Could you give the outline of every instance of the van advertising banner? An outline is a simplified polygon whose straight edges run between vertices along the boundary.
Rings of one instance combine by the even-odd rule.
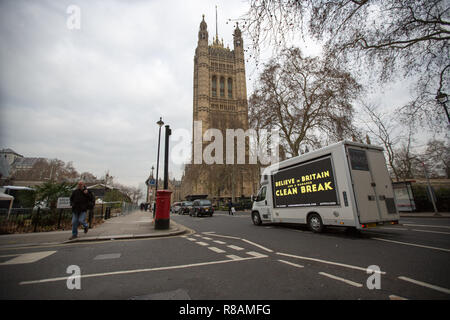
[[[273,185],[272,187],[274,200],[274,207],[277,208],[303,206],[329,206],[338,204],[338,199],[334,175],[331,162],[331,158],[327,157],[319,160],[302,164],[297,166],[282,170],[274,174],[272,181]]]

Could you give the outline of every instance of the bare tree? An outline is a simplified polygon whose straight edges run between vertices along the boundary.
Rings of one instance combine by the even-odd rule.
[[[270,45],[281,48],[286,45],[288,37],[298,35],[304,38],[311,36],[323,43],[328,59],[332,59],[340,65],[345,62],[349,71],[359,65],[358,72],[374,73],[375,67],[379,65],[378,80],[385,82],[399,76],[409,77],[415,85],[416,96],[403,109],[408,115],[427,120],[431,123],[442,122],[444,113],[441,106],[436,107],[436,92],[449,92],[450,52],[449,48],[450,30],[450,2],[446,0],[352,0],[343,1],[327,0],[304,0],[300,1],[270,0],[263,1],[249,0],[250,8],[247,14],[243,17],[244,29],[250,36],[253,42],[254,55],[258,56],[261,45]]]
[[[335,140],[339,140],[352,135],[354,127],[352,123],[353,109],[352,102],[358,95],[361,89],[359,85],[350,74],[335,67],[331,67],[324,61],[317,58],[303,57],[299,49],[291,48],[283,51],[277,60],[273,59],[267,63],[256,84],[256,89],[250,99],[251,106],[250,123],[257,124],[263,128],[278,128],[280,133],[281,146],[289,157],[295,156],[301,153],[301,145],[308,145],[316,147],[321,143],[318,134]],[[257,119],[265,119],[263,122]]]
[[[387,156],[387,162],[391,172],[397,180],[401,177],[396,165],[397,161],[397,153],[396,147],[400,140],[398,133],[394,133],[394,130],[398,128],[399,124],[391,113],[384,113],[377,111],[376,107],[367,104],[363,102],[362,105],[362,109],[368,120],[365,120],[365,127],[375,139],[374,143],[379,143],[383,145]]]
[[[431,172],[433,176],[440,177],[438,176],[443,176],[448,179],[450,176],[450,145],[448,140],[446,141],[433,139],[428,142],[426,151],[424,156],[427,167]]]

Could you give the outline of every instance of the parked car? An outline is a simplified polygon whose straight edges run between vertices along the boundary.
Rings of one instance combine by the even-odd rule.
[[[192,207],[193,203],[194,202],[189,201],[186,201],[182,202],[179,211],[178,209],[178,214],[182,214],[182,215],[186,214],[190,214],[190,211]]]
[[[212,216],[214,212],[214,209],[210,200],[204,199],[198,199],[200,200],[195,200],[192,205],[192,207],[190,211],[190,216],[200,216],[207,215]]]
[[[174,213],[178,213],[179,210],[181,206],[181,202],[177,202],[173,203],[173,204],[171,208],[171,212]]]

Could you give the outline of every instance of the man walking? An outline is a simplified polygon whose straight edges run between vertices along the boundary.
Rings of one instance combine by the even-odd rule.
[[[233,210],[232,212],[233,206],[232,202],[233,201],[229,200],[228,207],[229,211],[229,215],[233,215]]]
[[[79,224],[82,224],[84,228],[84,233],[88,233],[88,225],[85,221],[86,213],[89,208],[94,201],[92,193],[87,189],[83,181],[79,181],[76,190],[74,190],[70,198],[70,202],[72,207],[72,235],[69,240],[76,239],[78,235],[78,228]]]

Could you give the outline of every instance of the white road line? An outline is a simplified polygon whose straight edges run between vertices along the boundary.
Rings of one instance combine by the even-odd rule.
[[[202,237],[202,239],[207,240],[213,240],[211,238],[207,237]]]
[[[424,227],[441,228],[445,228],[450,229],[450,226],[446,226],[430,225],[414,224],[401,224],[405,226],[420,227]]]
[[[245,249],[238,246],[233,245],[229,245],[226,247],[228,247],[235,250],[240,251],[240,250],[244,250]]]
[[[425,287],[442,292],[448,294],[450,294],[450,290],[445,288],[433,285],[423,282],[406,277],[402,276],[399,277],[399,279],[413,283],[421,286]]]
[[[245,239],[240,239],[243,241],[253,245],[259,248],[268,252],[273,252],[273,250],[272,250],[260,245]]]
[[[341,281],[350,285],[357,287],[362,287],[363,285],[359,283],[354,282],[349,280],[332,275],[327,273],[321,272],[319,272],[319,274],[336,280]]]
[[[344,267],[348,268],[362,271],[367,272],[367,268],[364,268],[356,266],[329,261],[313,258],[301,256],[294,255],[277,252],[276,254],[289,257],[318,262],[328,264]],[[375,273],[386,274],[386,272],[380,271],[374,271]]]
[[[208,246],[208,243],[202,242],[198,241],[200,242],[196,242],[196,244],[203,246]]]
[[[242,258],[238,256],[234,255],[226,255],[226,257],[231,259],[234,260],[241,260]]]
[[[269,257],[267,255],[261,254],[257,252],[251,251],[250,252],[246,252],[247,254],[252,256],[255,257],[261,258],[265,257]]]
[[[213,240],[214,243],[222,244],[226,244],[227,243],[219,240]]]
[[[93,259],[96,260],[103,260],[112,259],[116,259],[121,257],[121,253],[114,253],[110,254],[106,254],[98,255]]]
[[[225,238],[235,239],[237,240],[241,240],[241,238],[230,236],[221,235],[215,234],[207,233],[208,235],[213,236]]]
[[[239,258],[237,259],[232,259],[200,263],[181,265],[165,267],[158,267],[154,268],[140,269],[120,271],[105,273],[101,273],[80,275],[80,278],[87,278],[108,276],[115,275],[119,275],[136,273],[157,271],[161,271],[178,269],[195,267],[202,266],[228,263],[238,261],[243,261],[261,258],[264,257],[259,257]],[[61,281],[65,281],[69,278],[67,277],[62,277],[45,279],[29,281],[23,281],[18,284],[20,285],[24,285],[44,283],[51,282]]]
[[[282,260],[277,260],[280,262],[293,266],[300,268],[303,268],[304,266],[293,263],[288,261]]]
[[[23,264],[32,263],[36,262],[53,254],[57,252],[58,251],[45,251],[41,252],[37,252],[21,254],[14,258],[2,263],[0,263],[0,265],[10,265]]]
[[[394,230],[394,231],[396,230],[406,231],[410,230],[406,228],[402,228],[386,227],[379,227],[376,229],[390,230]]]
[[[381,238],[377,238],[373,237],[371,239],[383,241],[395,243],[399,244],[412,246],[425,248],[430,249],[438,250],[448,252],[450,252],[450,249],[446,249],[442,248],[428,246],[416,244],[410,243],[402,242],[391,240]]]
[[[216,247],[209,247],[207,248],[217,253],[224,253],[227,252],[223,250]]]
[[[450,232],[433,231],[427,230],[412,229],[410,229],[413,231],[422,232],[432,233],[443,234],[445,234],[450,235]]]
[[[392,300],[408,300],[408,299],[395,295],[389,295],[389,299]]]

